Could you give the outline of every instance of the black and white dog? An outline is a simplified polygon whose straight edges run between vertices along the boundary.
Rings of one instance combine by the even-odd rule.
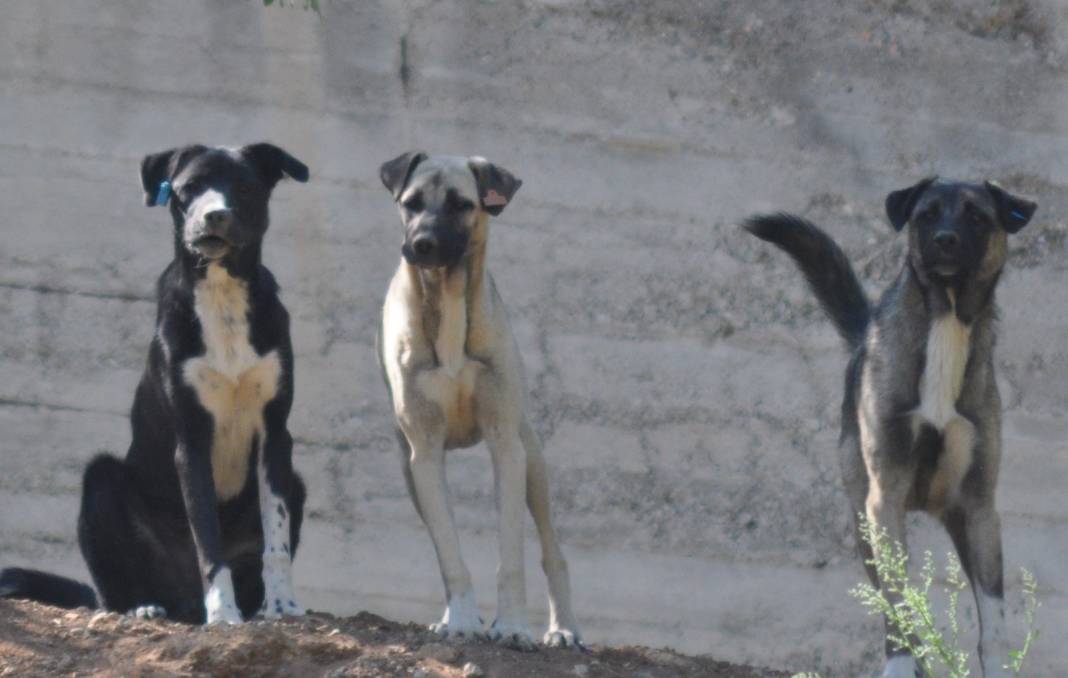
[[[261,245],[268,226],[268,202],[275,184],[285,176],[305,183],[309,168],[278,147],[263,142],[234,150],[193,145],[145,156],[140,169],[146,205],[168,205],[174,224],[174,259],[159,278],[156,330],[131,412],[132,442],[125,461],[106,454],[93,459],[85,472],[78,532],[81,549],[105,609],[151,615],[164,611],[171,618],[192,623],[239,622],[262,610],[266,617],[303,614],[294,601],[290,566],[299,538],[306,488],[291,466],[292,440],[286,426],[293,393],[293,362],[288,317],[272,275],[261,262]],[[0,592],[10,597],[28,597],[59,604],[92,604],[88,588],[44,573],[9,568],[0,577]]]

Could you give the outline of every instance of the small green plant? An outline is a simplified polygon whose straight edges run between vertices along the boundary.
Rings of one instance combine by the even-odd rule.
[[[861,515],[861,537],[873,550],[874,556],[870,563],[878,573],[880,588],[862,582],[849,592],[872,614],[885,615],[889,621],[890,639],[899,649],[907,649],[916,659],[926,677],[964,678],[970,674],[967,666],[969,653],[960,647],[960,629],[958,619],[959,595],[968,587],[957,556],[951,553],[945,569],[945,592],[949,600],[945,624],[940,626],[929,596],[935,579],[936,570],[931,552],[925,551],[918,584],[910,580],[908,573],[908,555],[902,544],[890,540],[886,530],[871,524]],[[1025,658],[1039,635],[1035,627],[1035,615],[1039,604],[1036,597],[1037,583],[1031,572],[1022,569],[1023,593],[1028,631],[1021,649],[1010,651],[1010,666],[1003,667],[1020,674]]]

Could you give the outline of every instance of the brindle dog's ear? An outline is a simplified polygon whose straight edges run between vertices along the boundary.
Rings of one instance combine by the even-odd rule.
[[[899,231],[906,225],[917,202],[924,192],[938,177],[932,176],[924,179],[914,185],[907,188],[892,192],[886,198],[885,206],[888,217],[895,230]]]
[[[256,165],[261,175],[272,189],[283,177],[287,176],[301,183],[307,182],[309,178],[309,170],[307,166],[284,150],[270,143],[257,143],[243,147],[240,152]]]
[[[1037,207],[1037,203],[1012,194],[993,182],[987,181],[984,185],[990,193],[995,203],[1002,226],[1009,233],[1016,233],[1030,221]]]
[[[523,182],[505,169],[495,165],[480,157],[474,157],[469,160],[469,165],[476,179],[482,207],[485,211],[494,216],[498,216],[509,203]]]
[[[161,184],[171,178],[171,162],[179,149],[171,149],[166,151],[145,156],[141,163],[141,181],[144,194],[144,204],[150,207],[165,204],[169,193],[169,186],[165,190],[167,195],[161,195]],[[162,202],[158,199],[162,197]]]
[[[410,151],[382,164],[379,171],[381,182],[390,191],[395,201],[399,198],[416,166],[428,157],[426,153],[421,151]]]

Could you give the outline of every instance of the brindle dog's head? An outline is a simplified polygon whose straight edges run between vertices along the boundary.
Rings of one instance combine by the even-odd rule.
[[[429,156],[422,152],[408,152],[383,164],[380,169],[380,178],[398,205],[405,230],[402,252],[404,259],[411,264],[426,268],[454,266],[461,261],[470,243],[482,237],[487,215],[498,216],[523,183],[508,171],[479,157]]]
[[[283,150],[269,143],[257,143],[237,149],[219,148],[191,145],[145,156],[141,166],[141,179],[146,206],[168,204],[174,221],[176,247],[180,256],[190,256],[199,261],[212,261],[238,257],[245,251],[257,251],[268,226],[268,202],[273,188],[284,175],[305,183],[310,173],[305,165]]]
[[[886,200],[886,209],[890,222],[897,231],[909,225],[909,260],[917,274],[927,281],[949,286],[968,279],[984,281],[995,279],[1002,268],[1007,254],[1007,234],[1016,233],[1029,222],[1036,208],[1036,203],[1013,194],[991,182],[980,184],[944,181],[931,176],[910,187],[890,193]]]

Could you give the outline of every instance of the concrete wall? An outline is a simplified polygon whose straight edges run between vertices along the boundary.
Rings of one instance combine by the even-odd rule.
[[[143,208],[135,169],[143,154],[194,140],[227,145],[270,139],[310,164],[314,181],[277,189],[265,255],[293,317],[298,387],[291,423],[298,467],[310,483],[309,518],[296,574],[306,604],[339,613],[362,609],[428,623],[440,613],[441,590],[432,548],[406,496],[371,344],[381,297],[398,256],[400,233],[393,206],[377,179],[377,164],[409,148],[488,156],[525,179],[515,202],[492,227],[490,263],[509,309],[530,376],[535,424],[548,443],[557,518],[571,559],[577,611],[591,641],[665,645],[733,660],[852,676],[879,663],[879,629],[845,593],[863,574],[852,553],[834,453],[844,356],[837,338],[785,259],[739,233],[734,223],[753,210],[788,209],[808,214],[839,238],[875,292],[891,280],[903,249],[880,213],[884,195],[927,174],[998,179],[1042,203],[1034,223],[1016,238],[999,293],[1003,319],[998,361],[1005,405],[1005,456],[1000,493],[1014,631],[1019,629],[1017,566],[1032,568],[1041,584],[1043,634],[1029,675],[1056,675],[1068,662],[1068,508],[1068,417],[1068,271],[1065,261],[1068,167],[1068,47],[1063,9],[1019,1],[981,8],[964,0],[838,2],[567,0],[323,3],[322,18],[297,6],[265,9],[257,0],[44,1],[0,3],[0,560],[87,576],[73,539],[80,470],[96,450],[125,451],[128,410],[154,324],[153,281],[172,251],[166,213]],[[484,449],[452,454],[449,475],[465,548],[486,618],[492,618],[496,553],[491,474]],[[916,517],[912,544],[943,554],[950,545],[929,520]],[[527,573],[538,623],[545,617],[534,541]]]

